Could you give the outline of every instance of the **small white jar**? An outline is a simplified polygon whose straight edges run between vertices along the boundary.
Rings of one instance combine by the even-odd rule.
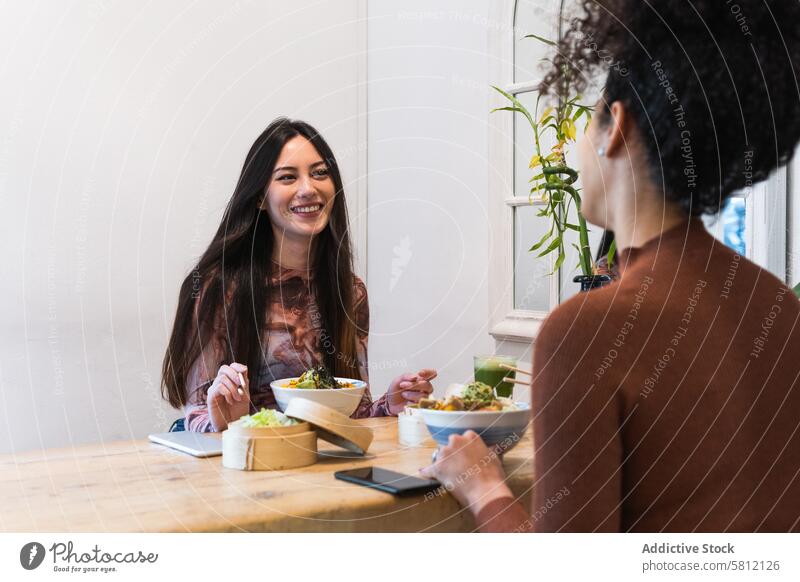
[[[408,447],[420,447],[435,446],[435,443],[431,437],[419,408],[414,408],[406,407],[398,416],[398,439],[401,444]]]

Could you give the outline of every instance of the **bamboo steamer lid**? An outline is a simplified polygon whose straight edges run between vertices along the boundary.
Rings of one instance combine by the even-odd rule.
[[[373,439],[373,433],[370,428],[361,424],[331,408],[303,398],[293,398],[283,412],[288,416],[310,423],[317,432],[319,437],[333,444],[362,455],[366,453]]]
[[[308,423],[304,422],[284,427],[245,428],[233,421],[223,433],[223,466],[228,468],[251,471],[276,470],[290,469],[314,464],[317,460],[317,435]]]

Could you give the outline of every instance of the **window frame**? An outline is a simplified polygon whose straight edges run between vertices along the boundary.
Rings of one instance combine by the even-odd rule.
[[[788,279],[787,264],[787,228],[788,224],[787,215],[788,201],[790,194],[787,166],[783,166],[770,174],[768,179],[753,186],[746,197],[748,202],[747,209],[753,212],[747,212],[747,258],[763,267],[784,281]]]
[[[489,332],[498,341],[532,341],[549,312],[515,309],[514,301],[514,210],[521,206],[541,206],[541,202],[514,195],[514,114],[489,113],[489,163],[490,167],[489,196],[490,243],[489,258]],[[490,65],[490,78],[493,84],[514,95],[535,90],[539,83],[538,78],[522,82],[514,82],[515,57],[515,15],[518,1],[494,4],[494,19],[503,25],[491,28],[489,33]],[[560,272],[549,276],[550,311],[558,305],[561,289]],[[507,106],[507,101],[498,92],[492,91],[490,109]],[[554,257],[538,259],[549,261],[549,270],[553,271]],[[554,22],[553,33],[557,30]]]

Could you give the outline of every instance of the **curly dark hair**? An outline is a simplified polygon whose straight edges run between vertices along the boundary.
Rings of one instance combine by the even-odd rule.
[[[690,214],[716,213],[730,194],[765,179],[772,170],[790,160],[800,136],[800,2],[793,0],[581,0],[579,15],[565,23],[554,59],[541,84],[540,91],[554,95],[585,91],[591,80],[607,70],[603,94],[605,108],[597,113],[601,122],[608,120],[608,103],[622,101],[643,138],[653,179]]]

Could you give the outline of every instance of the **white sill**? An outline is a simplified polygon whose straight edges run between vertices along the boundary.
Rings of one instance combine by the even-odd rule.
[[[490,329],[490,333],[496,340],[507,341],[513,341],[529,343],[535,339],[542,324],[547,315],[543,313],[542,314],[521,316],[509,316],[498,322]]]

